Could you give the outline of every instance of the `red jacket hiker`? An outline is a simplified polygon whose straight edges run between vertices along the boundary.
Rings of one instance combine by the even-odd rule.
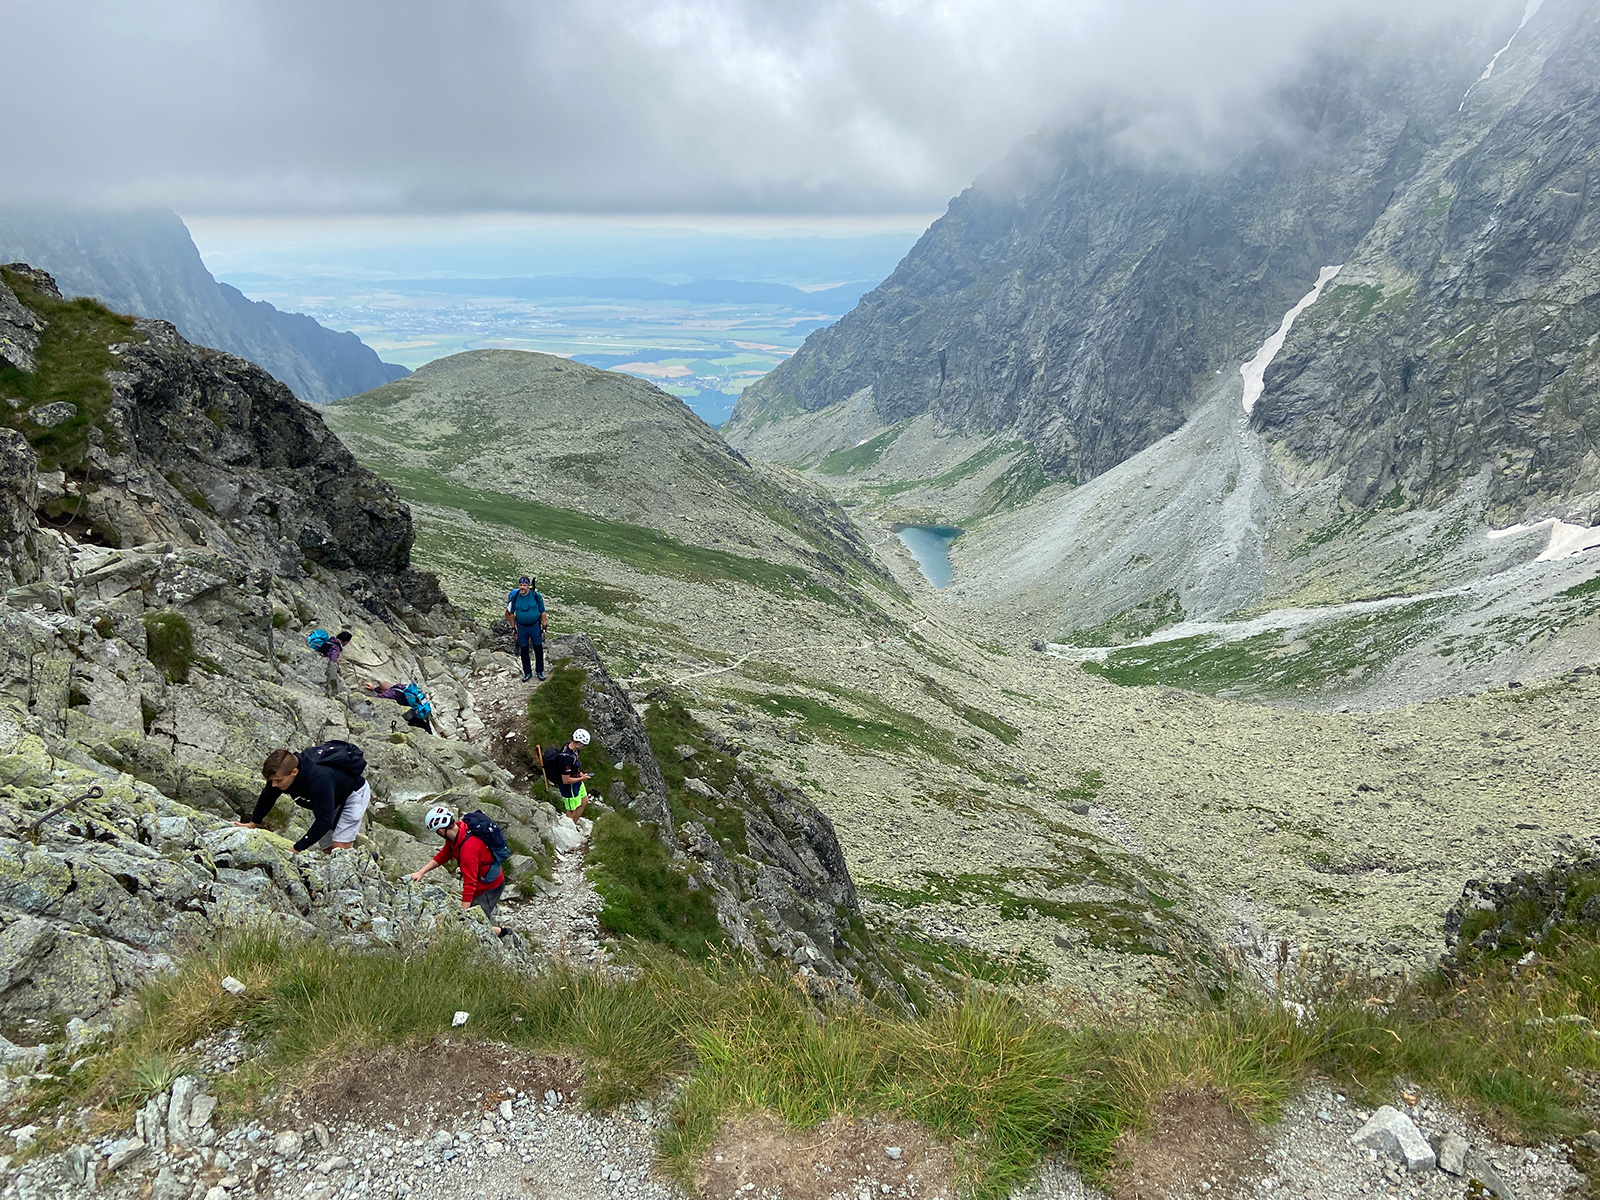
[[[451,859],[459,862],[463,883],[462,904],[469,905],[478,893],[491,891],[500,886],[504,878],[503,873],[498,873],[491,853],[481,839],[471,834],[464,821],[456,821],[456,838],[446,840],[432,861],[435,866],[443,866]],[[493,882],[485,883],[482,876],[489,874]]]

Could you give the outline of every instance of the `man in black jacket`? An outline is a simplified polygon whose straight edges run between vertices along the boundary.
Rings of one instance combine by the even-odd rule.
[[[316,843],[324,850],[351,846],[359,833],[363,816],[370,801],[370,787],[363,777],[315,761],[309,750],[300,754],[281,748],[270,752],[261,771],[266,782],[250,819],[236,824],[246,828],[257,828],[283,793],[292,796],[301,807],[309,808],[314,816],[311,826],[292,848],[298,854]]]

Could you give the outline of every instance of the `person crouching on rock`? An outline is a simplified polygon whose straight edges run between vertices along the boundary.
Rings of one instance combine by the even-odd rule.
[[[572,738],[567,745],[557,752],[552,761],[553,771],[558,783],[563,811],[576,823],[582,816],[587,806],[588,798],[585,783],[593,774],[583,772],[579,758],[579,751],[590,743],[591,737],[586,729],[579,728],[574,730]]]
[[[547,618],[545,600],[538,591],[532,578],[524,576],[519,579],[517,588],[507,595],[506,620],[516,629],[516,643],[523,670],[522,681],[527,682],[536,668],[538,680],[545,679],[543,639]],[[530,667],[529,654],[530,646],[534,652],[536,663]]]
[[[458,864],[462,879],[462,909],[478,907],[491,919],[501,897],[505,883],[504,870],[494,859],[489,847],[446,807],[439,805],[430,809],[425,818],[426,827],[442,836],[444,844],[428,865],[409,875],[410,880],[419,883],[428,872],[454,859]],[[495,925],[492,932],[503,937],[507,930]]]
[[[388,699],[396,701],[407,708],[404,718],[407,724],[427,733],[433,733],[431,703],[422,689],[415,684],[390,683],[369,681],[364,686],[377,699]]]
[[[360,749],[348,742],[332,741],[296,753],[285,748],[274,749],[263,763],[262,774],[266,782],[249,821],[234,823],[243,828],[258,828],[282,794],[289,794],[299,806],[311,809],[313,819],[309,829],[292,847],[297,854],[316,844],[325,851],[352,846],[357,836],[371,797],[370,788],[364,777],[366,762]]]

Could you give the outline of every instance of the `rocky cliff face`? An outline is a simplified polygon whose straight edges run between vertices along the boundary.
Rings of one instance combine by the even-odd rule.
[[[981,433],[1010,431],[1033,444],[1051,477],[1091,478],[1175,430],[1185,420],[1195,386],[1221,368],[1232,372],[1307,288],[1322,266],[1343,261],[1455,117],[1456,104],[1497,43],[1461,29],[1424,52],[1415,43],[1378,41],[1318,62],[1273,97],[1272,133],[1226,148],[1223,166],[1151,161],[1128,148],[1129,128],[1112,119],[1024,145],[957,198],[881,286],[837,324],[813,334],[794,357],[746,392],[724,433],[739,446],[765,421],[833,406],[867,389],[883,425],[929,411],[946,427]]]
[[[461,919],[447,887],[396,883],[436,848],[413,837],[422,809],[436,801],[489,812],[522,849],[525,886],[539,889],[538,867],[551,857],[555,811],[514,787],[511,773],[493,762],[470,687],[475,673],[495,664],[490,635],[448,604],[435,579],[410,568],[411,514],[385,482],[356,464],[316,413],[260,369],[229,355],[189,345],[163,322],[113,322],[103,312],[61,302],[48,275],[13,265],[0,278],[0,312],[10,338],[0,386],[75,397],[27,407],[0,405],[0,885],[0,1026],[43,1034],[45,1017],[100,1016],[201,935],[261,920],[369,946]],[[368,835],[351,851],[295,857],[277,832],[236,829],[229,823],[252,803],[265,751],[335,738],[363,746],[376,799]],[[764,892],[713,872],[706,881],[728,893],[732,923],[747,900],[766,899],[783,922],[807,897],[845,895],[850,880],[768,873]],[[419,681],[433,700],[439,737],[405,729],[395,707],[362,691],[362,678]],[[64,325],[113,330],[125,340],[98,348],[112,368],[101,380],[62,373],[93,356],[84,338],[64,339]],[[815,832],[790,821],[769,847],[777,871],[815,854]],[[357,636],[337,671],[304,645],[309,627],[352,628]],[[633,807],[652,820],[663,794],[647,737],[632,746],[645,786]],[[594,659],[595,708],[626,724],[632,707]],[[285,802],[272,825],[300,825]],[[825,866],[843,869],[835,843]]]
[[[1349,502],[1365,507],[1398,488],[1403,497],[1435,504],[1486,471],[1491,515],[1504,525],[1526,517],[1558,516],[1586,525],[1600,524],[1600,353],[1600,219],[1592,195],[1600,167],[1600,12],[1581,0],[1548,0],[1499,59],[1490,78],[1474,86],[1458,118],[1353,253],[1329,294],[1298,324],[1269,374],[1254,425],[1291,455],[1290,471],[1297,479],[1335,477]]]
[[[354,334],[331,331],[306,315],[282,312],[267,303],[251,301],[232,286],[217,283],[206,268],[181,220],[173,213],[51,213],[0,210],[0,261],[23,260],[51,272],[68,295],[92,296],[114,310],[171,322],[183,336],[197,344],[223,349],[265,369],[305,401],[324,402],[370,389],[407,374],[404,368],[384,362]]]

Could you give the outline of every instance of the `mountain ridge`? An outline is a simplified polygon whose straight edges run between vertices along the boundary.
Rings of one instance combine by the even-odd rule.
[[[280,311],[266,302],[250,300],[236,288],[216,280],[206,268],[182,220],[173,212],[44,212],[0,208],[0,261],[26,262],[51,273],[67,294],[95,297],[114,311],[171,322],[190,341],[233,353],[265,369],[303,400],[320,403],[365,390],[405,375],[405,368],[384,362],[354,334],[329,330],[307,315]]]

